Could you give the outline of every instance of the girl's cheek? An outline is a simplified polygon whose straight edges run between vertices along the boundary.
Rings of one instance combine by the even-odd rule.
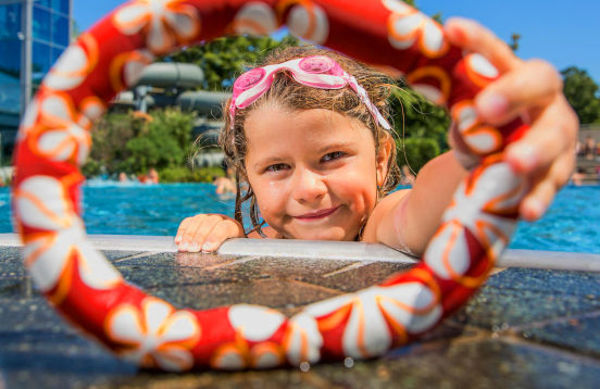
[[[287,198],[285,186],[278,182],[274,182],[265,182],[259,183],[258,190],[255,190],[256,197],[262,213],[266,213],[277,212],[278,209],[283,207]]]
[[[368,185],[363,177],[356,176],[354,177],[348,177],[344,180],[338,180],[334,183],[332,181],[330,187],[337,188],[337,195],[342,198],[351,199],[355,212],[366,213],[370,213],[376,204],[377,189],[375,185]]]

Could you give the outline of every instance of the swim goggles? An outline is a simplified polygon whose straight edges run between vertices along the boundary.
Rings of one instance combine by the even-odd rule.
[[[390,125],[371,101],[363,87],[359,85],[356,79],[345,71],[336,61],[329,57],[320,55],[306,57],[290,60],[286,62],[255,68],[239,76],[234,83],[232,98],[229,111],[231,127],[233,126],[236,110],[246,108],[264,94],[271,86],[277,73],[284,71],[288,71],[296,82],[310,87],[322,89],[341,89],[349,85],[382,128],[388,130],[392,129]]]

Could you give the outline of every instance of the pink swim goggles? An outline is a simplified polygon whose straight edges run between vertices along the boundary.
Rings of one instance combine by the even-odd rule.
[[[308,57],[295,59],[285,62],[252,69],[238,77],[233,86],[233,94],[229,111],[231,127],[233,126],[236,110],[246,108],[264,94],[271,86],[277,73],[287,70],[297,82],[310,87],[322,89],[341,89],[348,85],[353,90],[375,119],[385,130],[390,130],[391,126],[371,101],[363,87],[359,85],[356,79],[345,71],[336,61],[329,57],[316,55]]]

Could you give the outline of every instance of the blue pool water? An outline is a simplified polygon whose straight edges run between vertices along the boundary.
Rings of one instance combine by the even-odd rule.
[[[98,234],[153,235],[175,235],[179,222],[186,217],[198,213],[221,213],[233,215],[234,198],[216,195],[212,184],[177,184],[143,185],[137,184],[125,185],[105,182],[88,184],[83,187],[84,210],[84,219],[88,233]],[[520,222],[510,248],[595,253],[600,254],[600,186],[584,186],[580,187],[568,186],[559,193],[544,218],[534,223]],[[0,233],[14,232],[10,221],[9,188],[0,188]]]

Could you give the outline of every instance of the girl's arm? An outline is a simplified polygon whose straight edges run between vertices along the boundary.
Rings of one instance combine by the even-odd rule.
[[[431,160],[420,170],[412,189],[394,192],[378,203],[365,228],[363,241],[380,242],[392,247],[418,255],[424,251],[426,245],[439,226],[443,211],[449,204],[458,185],[467,173],[455,159],[452,150]]]
[[[531,222],[541,217],[550,204],[557,190],[568,181],[574,166],[575,146],[579,124],[577,118],[562,92],[562,82],[559,74],[549,63],[539,60],[524,61],[517,58],[509,47],[492,33],[475,22],[462,19],[450,19],[445,26],[445,34],[451,43],[467,51],[479,52],[499,69],[501,77],[489,85],[476,96],[475,101],[478,116],[490,125],[501,126],[519,116],[529,118],[530,129],[522,138],[506,147],[503,158],[513,170],[526,176],[530,184],[530,190],[521,203],[519,210],[520,216]],[[459,182],[467,174],[450,152],[431,161],[420,172],[412,190],[396,192],[382,200],[376,207],[365,229],[364,239],[368,241],[381,242],[400,249],[407,248],[416,254],[421,254],[440,223],[442,212],[449,202]]]

